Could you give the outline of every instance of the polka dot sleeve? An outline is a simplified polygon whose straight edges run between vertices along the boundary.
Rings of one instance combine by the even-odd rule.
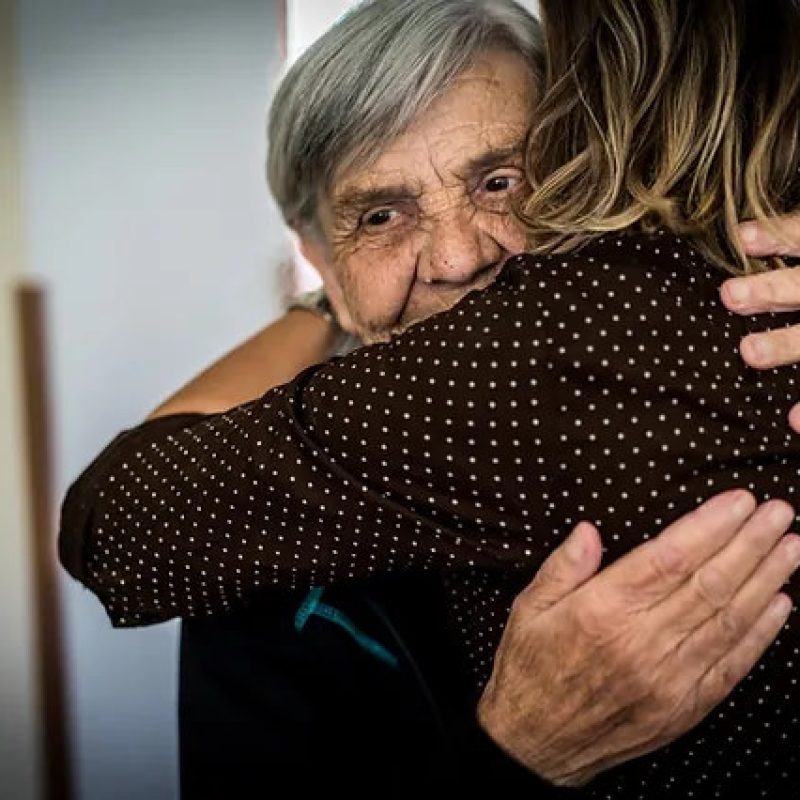
[[[547,410],[548,363],[538,361],[550,343],[522,337],[525,286],[516,280],[521,265],[513,264],[493,288],[467,298],[456,308],[414,328],[389,344],[366,348],[322,367],[313,368],[288,385],[226,413],[184,422],[178,429],[119,439],[81,478],[65,501],[61,548],[78,554],[69,568],[100,597],[115,625],[135,625],[169,618],[220,613],[265,587],[301,588],[393,569],[446,569],[507,564],[532,555],[527,491],[538,489],[529,457],[533,434]]]

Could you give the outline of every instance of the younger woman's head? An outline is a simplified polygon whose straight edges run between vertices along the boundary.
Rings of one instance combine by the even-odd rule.
[[[714,262],[735,273],[763,269],[765,265],[746,259],[737,241],[734,226],[741,219],[766,217],[789,210],[800,201],[800,2],[796,0],[541,0],[546,46],[545,84],[529,146],[528,169],[532,192],[520,211],[534,250],[568,249],[600,233],[636,226],[651,228],[665,226],[694,240],[699,249]]]

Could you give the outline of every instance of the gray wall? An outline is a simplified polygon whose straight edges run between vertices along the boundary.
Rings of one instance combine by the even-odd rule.
[[[21,131],[26,235],[32,273],[44,280],[49,290],[56,449],[56,479],[59,495],[104,443],[121,429],[139,421],[156,403],[205,364],[278,313],[276,266],[285,248],[279,220],[269,204],[263,178],[264,114],[278,71],[277,1],[251,0],[18,0],[21,21],[20,54]],[[177,625],[114,632],[96,600],[65,577],[64,589],[70,696],[79,800],[167,800],[177,796],[176,687]]]

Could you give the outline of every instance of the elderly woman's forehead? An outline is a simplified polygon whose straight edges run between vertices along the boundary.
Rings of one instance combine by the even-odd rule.
[[[341,203],[366,204],[404,197],[416,197],[422,195],[431,184],[449,183],[454,180],[467,180],[476,175],[503,165],[519,164],[523,162],[527,128],[520,126],[503,126],[482,136],[476,136],[466,145],[454,138],[444,139],[436,150],[422,146],[415,148],[395,148],[378,155],[373,162],[352,167],[337,180],[330,193],[330,199],[334,205]]]
[[[421,192],[427,179],[467,176],[474,171],[494,166],[496,162],[521,157],[525,139],[530,126],[533,106],[533,81],[525,64],[518,57],[501,57],[499,63],[481,62],[470,69],[413,122],[405,132],[378,151],[351,162],[338,174],[331,188],[330,196],[333,201],[355,194],[368,195],[384,187],[403,187],[403,195]]]

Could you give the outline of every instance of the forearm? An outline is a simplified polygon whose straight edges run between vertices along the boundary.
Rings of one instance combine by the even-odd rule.
[[[169,415],[190,413],[209,414],[219,413],[259,397],[273,387],[286,383],[307,367],[323,361],[332,355],[341,334],[337,328],[320,317],[305,310],[292,310],[263,329],[210,366],[153,411],[147,419],[152,419]]]
[[[312,367],[290,384],[274,388],[257,399],[219,414],[172,415],[152,420],[117,438],[72,486],[63,505],[60,544],[63,565],[102,600],[114,624],[124,626],[159,622],[175,616],[189,617],[221,614],[267,588],[302,589],[394,569],[442,569],[472,566],[497,566],[501,544],[453,530],[421,509],[407,508],[397,503],[395,487],[372,484],[362,472],[349,470],[339,455],[328,451],[317,437],[325,431],[315,423],[315,408],[327,420],[326,403],[303,389],[315,377],[320,389],[349,390],[354,371],[368,381],[372,374],[370,361],[343,359],[337,363]]]
[[[520,447],[511,424],[483,441],[486,450],[476,450],[473,376],[498,380],[491,350],[480,346],[485,335],[456,308],[433,324],[447,325],[452,317],[465,329],[453,334],[473,354],[470,372],[444,367],[417,326],[389,343],[363,349],[333,363],[311,367],[295,380],[216,414],[205,413],[174,430],[139,430],[114,444],[82,475],[64,505],[63,548],[77,554],[71,571],[100,597],[117,625],[139,624],[180,616],[216,615],[268,587],[298,589],[400,568],[437,570],[498,566],[540,558],[545,549],[535,548],[528,531],[545,524],[538,507],[529,511],[514,499],[507,507],[497,489],[496,452]],[[195,413],[209,408],[184,402],[173,401],[160,409],[160,414]],[[517,336],[512,319],[499,318],[496,335]],[[448,384],[446,396],[426,393],[439,382]],[[431,445],[432,432],[441,432],[449,447]],[[456,497],[458,486],[471,487],[466,497]],[[516,471],[504,483],[517,486]],[[516,393],[514,404],[533,395]],[[406,390],[416,383],[423,395]],[[514,290],[495,285],[494,293]]]

